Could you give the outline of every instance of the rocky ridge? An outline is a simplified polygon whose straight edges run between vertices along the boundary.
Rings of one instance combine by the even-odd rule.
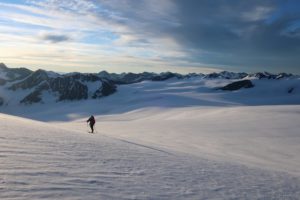
[[[49,96],[54,98],[55,101],[71,101],[89,99],[95,99],[110,95],[117,91],[117,85],[124,84],[130,84],[145,81],[163,81],[174,78],[177,79],[186,79],[195,77],[199,77],[205,79],[231,79],[235,81],[221,89],[226,90],[237,90],[243,88],[247,88],[254,87],[250,80],[253,79],[282,79],[299,78],[299,76],[285,73],[273,74],[266,72],[253,73],[253,74],[229,72],[225,71],[217,73],[203,74],[192,73],[185,75],[169,72],[160,73],[160,74],[146,72],[140,73],[123,73],[119,74],[102,71],[98,73],[76,73],[60,74],[53,72],[42,70],[32,71],[25,68],[7,68],[4,63],[0,63],[0,89],[12,92],[22,91],[26,94],[19,98],[19,103],[24,104],[43,103],[47,103]],[[0,95],[0,105],[5,104],[6,98]],[[249,80],[241,81],[241,79],[251,79]]]

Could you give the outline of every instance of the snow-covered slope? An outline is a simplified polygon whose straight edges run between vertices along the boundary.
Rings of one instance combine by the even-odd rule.
[[[251,106],[274,105],[300,105],[300,78],[276,80],[272,79],[251,79],[255,87],[246,89],[242,89],[235,91],[225,91],[218,89],[234,81],[227,79],[204,79],[201,77],[193,77],[185,79],[173,79],[158,82],[148,81],[127,85],[119,85],[116,93],[108,97],[102,98],[99,100],[90,100],[67,102],[62,102],[42,104],[37,104],[30,106],[17,105],[9,106],[4,106],[0,107],[0,112],[22,116],[44,121],[67,121],[82,117],[86,117],[90,114],[100,115],[117,114],[121,114],[140,109],[156,107],[161,108],[175,108],[198,107],[205,108],[209,107],[218,108],[222,108],[236,106]],[[294,89],[289,94],[292,87]]]
[[[27,116],[48,121],[55,121],[59,118],[65,121],[70,121],[59,125],[84,131],[85,129],[83,116],[88,118],[88,114],[97,114],[97,129],[102,134],[111,135],[140,143],[187,153],[197,156],[236,162],[268,169],[280,170],[300,175],[300,145],[299,119],[300,107],[300,94],[287,94],[285,88],[291,85],[299,86],[299,82],[281,83],[275,86],[272,80],[261,81],[254,84],[261,84],[261,87],[246,89],[234,92],[212,92],[209,88],[218,86],[228,80],[218,81],[213,80],[202,82],[197,79],[193,81],[171,81],[156,83],[146,82],[120,87],[118,93],[97,103],[90,102],[70,105],[70,107],[76,107],[76,112],[62,106],[57,109],[61,110],[41,111]],[[272,85],[276,88],[270,89]]]
[[[204,108],[198,107],[188,108],[166,109],[162,110],[157,108],[147,109],[143,109],[121,115],[105,116],[98,117],[98,124],[97,128],[101,133],[127,139],[142,144],[151,145],[160,148],[165,148],[197,156],[202,157],[240,163],[267,169],[280,170],[300,175],[300,139],[299,128],[300,120],[299,116],[300,110],[300,106],[259,106],[257,107],[213,108]],[[77,129],[82,128],[82,122],[75,125],[72,121],[71,126]]]
[[[166,148],[161,149],[154,146],[143,145],[126,140],[100,134],[83,134],[79,131],[57,128],[53,125],[1,114],[0,119],[1,130],[0,135],[0,199],[7,199],[265,199],[297,199],[300,194],[300,179],[285,173],[270,171],[224,162],[214,161],[176,152]]]
[[[259,79],[255,77],[245,77],[253,82],[255,87],[233,91],[224,91],[219,89],[234,80],[219,78],[205,78],[196,76],[185,79],[171,79],[159,82],[145,81],[129,85],[119,85],[116,94],[96,100],[39,104],[28,106],[20,105],[0,107],[0,112],[16,116],[1,114],[0,149],[0,199],[132,199],[297,199],[300,195],[300,134],[299,130],[300,118],[300,78],[274,79]],[[93,113],[96,118],[96,134],[89,134],[85,119]],[[41,122],[20,118],[15,116],[30,118]]]

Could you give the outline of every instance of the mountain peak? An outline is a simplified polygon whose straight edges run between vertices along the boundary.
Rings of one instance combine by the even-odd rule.
[[[7,69],[7,67],[4,63],[0,63],[0,69]]]

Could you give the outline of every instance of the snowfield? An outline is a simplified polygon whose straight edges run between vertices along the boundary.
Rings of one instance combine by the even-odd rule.
[[[164,148],[162,149],[100,134],[84,134],[80,131],[73,131],[57,128],[53,125],[18,118],[1,114],[1,130],[0,167],[1,199],[261,199],[265,198],[278,199],[297,199],[300,194],[300,181],[299,176],[294,176],[290,174],[271,170],[264,170],[247,166],[212,160],[181,153]]]
[[[1,107],[0,122],[0,199],[299,199],[300,195],[300,83],[299,79],[285,80],[252,80],[256,87],[232,92],[216,90],[215,88],[225,85],[233,80],[204,80],[199,78],[180,80],[175,79],[161,82],[145,82],[119,86],[117,93],[103,99],[74,102],[65,102],[27,106],[20,105]],[[89,114],[94,114],[97,121],[95,134],[89,134],[86,121]],[[294,89],[292,94],[287,92],[292,86]]]

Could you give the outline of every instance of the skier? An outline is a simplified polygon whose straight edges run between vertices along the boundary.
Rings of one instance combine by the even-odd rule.
[[[95,132],[94,131],[94,126],[96,121],[95,120],[94,116],[92,115],[87,121],[87,123],[89,123],[91,129],[91,133]]]

